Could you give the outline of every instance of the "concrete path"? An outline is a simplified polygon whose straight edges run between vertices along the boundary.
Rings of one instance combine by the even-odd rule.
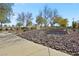
[[[37,44],[22,38],[10,33],[5,32],[1,32],[3,33],[0,33],[0,56],[49,56],[49,53],[47,52],[50,52],[50,55],[53,56],[71,56],[67,54],[56,50],[50,48],[48,51],[48,47],[43,46],[39,44]]]

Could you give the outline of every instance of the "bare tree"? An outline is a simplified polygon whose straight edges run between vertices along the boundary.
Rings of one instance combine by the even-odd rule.
[[[32,15],[32,13],[28,12],[27,13],[25,16],[26,27],[27,25],[28,27],[29,22],[32,23],[32,18],[33,20]]]

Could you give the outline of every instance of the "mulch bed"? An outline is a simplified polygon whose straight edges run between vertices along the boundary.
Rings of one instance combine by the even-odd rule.
[[[66,34],[68,33],[64,31],[59,32],[61,31],[57,32],[57,30],[55,34],[55,31],[51,30],[53,31],[49,30],[48,31],[42,30],[34,30],[30,31],[27,31],[21,34],[18,35],[21,36],[21,37],[34,42],[40,44],[41,44],[48,47],[58,50],[59,50],[66,53],[71,54],[69,55],[79,56],[79,33],[77,32],[71,32],[70,34]],[[51,32],[50,33],[50,31],[51,31]],[[62,33],[61,34],[61,32],[62,32]],[[60,34],[62,35],[59,35]]]

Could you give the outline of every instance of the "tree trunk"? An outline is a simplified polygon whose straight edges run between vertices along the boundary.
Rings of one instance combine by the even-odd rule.
[[[44,27],[47,27],[47,24],[44,24]]]
[[[2,23],[1,21],[0,28],[2,31]]]

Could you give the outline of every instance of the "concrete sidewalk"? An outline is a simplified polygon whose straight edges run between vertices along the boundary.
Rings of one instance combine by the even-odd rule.
[[[48,47],[43,46],[39,44],[37,44],[22,38],[10,33],[5,33],[7,34],[3,33],[0,33],[0,55],[3,56],[1,55],[6,56],[49,56],[49,53],[48,52],[50,52],[50,55],[53,56],[71,56],[67,54],[56,50],[50,48],[49,51],[48,51]],[[2,34],[3,37],[1,37]]]

